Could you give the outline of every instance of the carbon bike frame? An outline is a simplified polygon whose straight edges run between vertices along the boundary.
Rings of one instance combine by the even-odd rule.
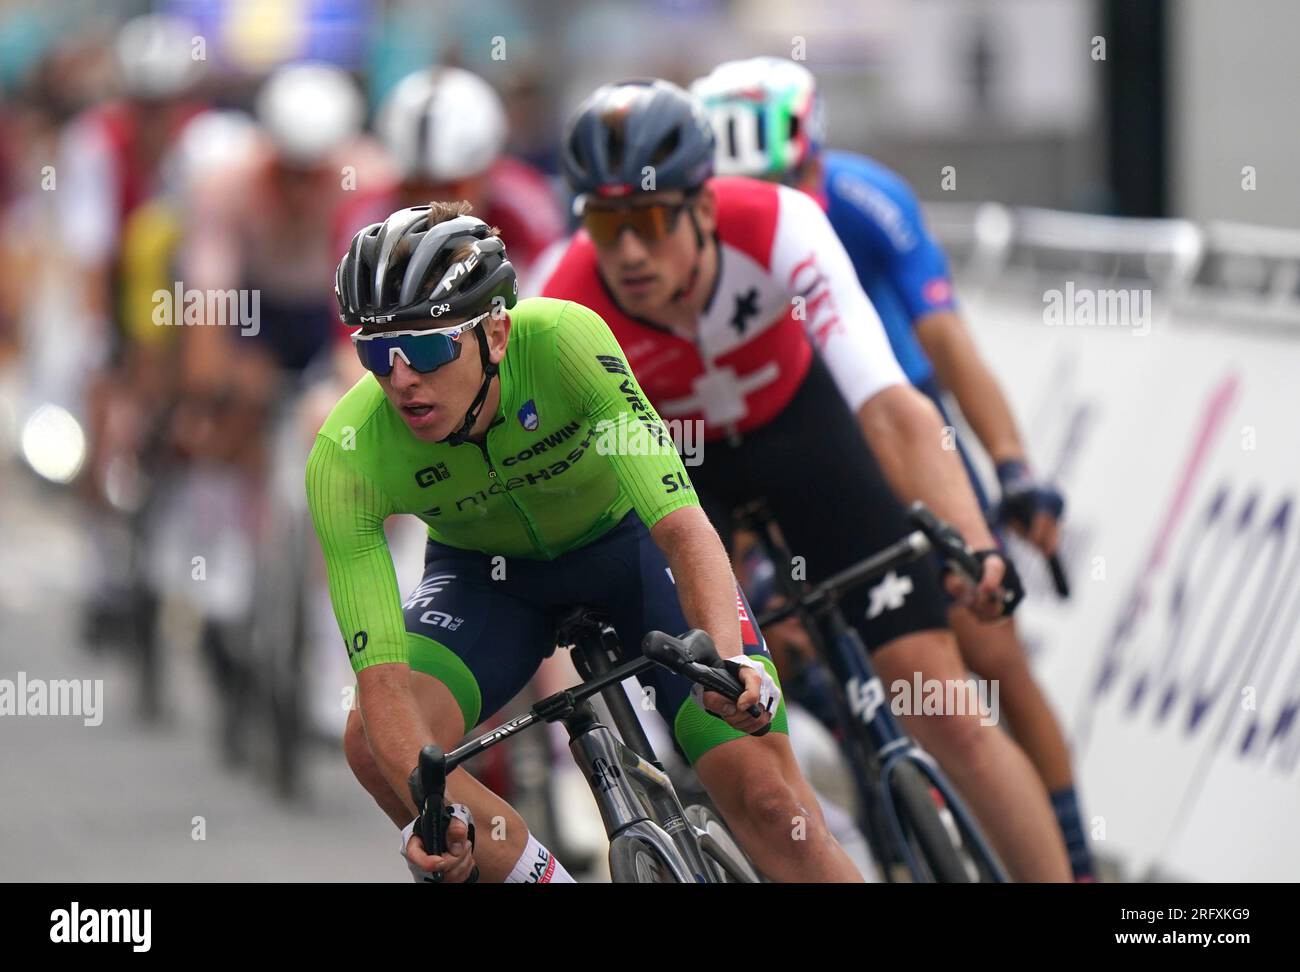
[[[760,628],[795,615],[802,617],[817,647],[818,655],[834,676],[840,696],[836,706],[848,736],[858,744],[844,747],[869,815],[871,800],[882,802],[895,855],[904,861],[915,881],[925,880],[926,874],[906,837],[889,782],[901,761],[911,761],[942,795],[975,862],[995,881],[1004,882],[1007,876],[966,808],[936,762],[903,731],[889,710],[883,684],[871,665],[869,653],[857,632],[845,619],[837,601],[843,591],[872,580],[938,549],[943,556],[963,560],[965,555],[954,547],[951,535],[937,534],[928,526],[934,519],[916,520],[918,528],[890,546],[804,592],[781,566],[790,564],[790,555],[771,532],[774,521],[764,507],[752,506],[743,511],[742,522],[756,533],[776,568],[778,583],[789,604],[757,618]],[[961,563],[969,575],[979,564]],[[871,779],[879,779],[881,786],[870,786]],[[865,755],[869,765],[857,762]]]

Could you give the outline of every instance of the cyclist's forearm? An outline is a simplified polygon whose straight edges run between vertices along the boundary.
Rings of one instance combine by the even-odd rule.
[[[960,318],[951,310],[928,315],[917,324],[916,333],[933,364],[940,384],[954,394],[963,414],[991,459],[996,463],[1012,459],[1025,460],[1025,451],[1012,410],[996,378],[987,366]]]
[[[859,420],[865,436],[895,494],[907,504],[920,499],[941,518],[955,526],[970,545],[977,549],[996,546],[971,487],[958,453],[952,445],[937,409],[924,395],[908,385],[895,385],[880,392],[867,401],[859,411]]]
[[[710,634],[720,655],[724,658],[744,654],[737,612],[735,581],[725,549],[701,508],[692,506],[672,511],[651,528],[651,535],[667,559],[687,623]],[[667,632],[676,636],[682,632]]]
[[[417,765],[421,748],[436,741],[420,714],[417,704],[410,688],[410,673],[407,665],[387,664],[364,669],[358,673],[359,705],[368,740],[377,764],[385,779],[414,815],[416,809],[410,797],[407,783],[411,770]]]

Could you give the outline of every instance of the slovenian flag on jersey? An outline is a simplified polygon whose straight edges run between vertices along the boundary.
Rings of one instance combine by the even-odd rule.
[[[527,431],[531,432],[536,430],[539,426],[539,417],[534,400],[530,399],[517,411],[518,419],[522,427]]]

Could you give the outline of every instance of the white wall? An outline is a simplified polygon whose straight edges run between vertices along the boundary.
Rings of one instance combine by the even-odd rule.
[[[1020,548],[1015,556],[1031,592],[1019,615],[1034,667],[1071,740],[1088,828],[1105,828],[1097,852],[1119,860],[1130,879],[1153,873],[1204,881],[1294,881],[1300,865],[1300,596],[1300,431],[1295,422],[1300,334],[1244,328],[1245,321],[1183,324],[1157,293],[1149,334],[1130,327],[1048,327],[1043,319],[1042,291],[968,303],[967,310],[981,349],[1009,392],[1039,468],[1059,472],[1068,500],[1064,548],[1074,596],[1063,602],[1050,593],[1040,559]]]
[[[1170,143],[1172,178],[1171,215],[1199,219],[1227,219],[1300,228],[1300,63],[1295,46],[1300,42],[1300,4],[1293,0],[1170,0],[1171,31],[1170,110]],[[1257,190],[1242,190],[1242,167],[1249,165],[1257,169]]]

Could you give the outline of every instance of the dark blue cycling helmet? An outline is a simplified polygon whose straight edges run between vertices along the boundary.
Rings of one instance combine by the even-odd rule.
[[[694,190],[713,174],[715,143],[712,128],[702,109],[686,91],[667,81],[656,79],[637,79],[601,86],[581,105],[569,123],[561,154],[561,170],[573,193],[617,197],[652,190],[644,187],[648,166],[654,168],[653,190]]]

